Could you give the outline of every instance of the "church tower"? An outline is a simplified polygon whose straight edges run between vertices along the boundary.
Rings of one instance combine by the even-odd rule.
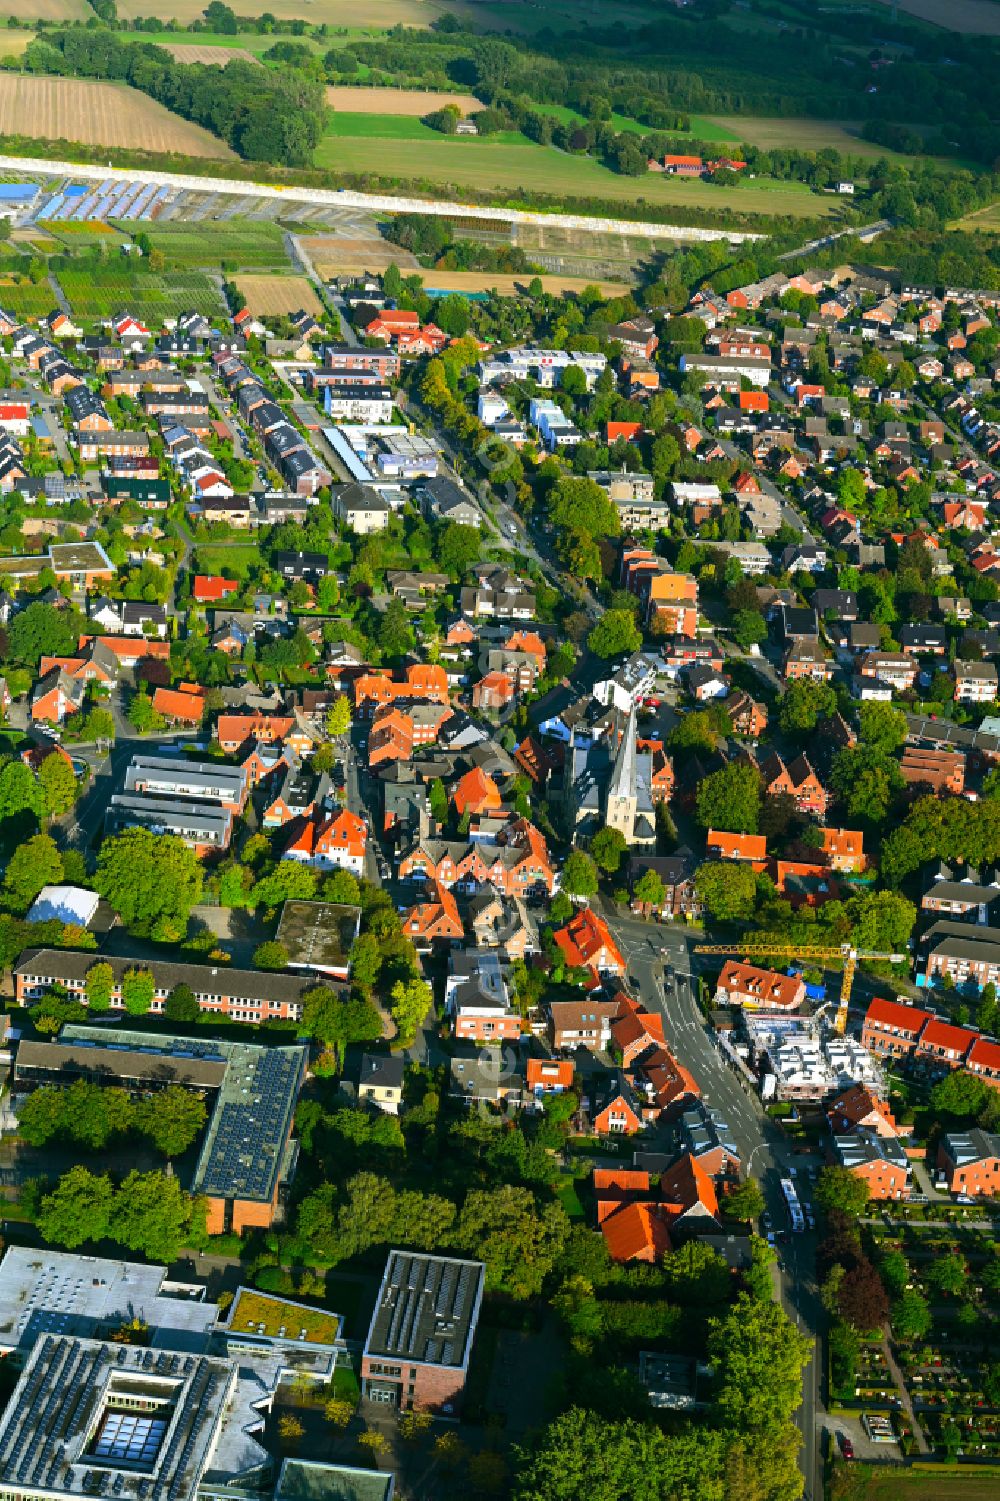
[[[606,826],[620,831],[629,845],[633,842],[638,803],[637,740],[636,710],[634,704],[629,713],[627,724],[619,745],[607,791],[605,815]]]

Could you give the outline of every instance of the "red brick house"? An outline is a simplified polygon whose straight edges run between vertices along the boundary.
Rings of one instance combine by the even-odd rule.
[[[876,997],[871,1001],[863,1023],[861,1040],[864,1047],[883,1057],[906,1057],[913,1053],[922,1030],[932,1014],[917,1007]]]

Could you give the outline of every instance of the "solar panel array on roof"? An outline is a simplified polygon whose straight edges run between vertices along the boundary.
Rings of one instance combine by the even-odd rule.
[[[242,1076],[242,1083],[234,1076],[233,1082],[245,1099],[227,1099],[219,1112],[216,1130],[201,1177],[200,1191],[211,1196],[256,1199],[268,1198],[273,1190],[275,1167],[283,1150],[286,1136],[289,1102],[294,1100],[301,1061],[299,1055],[273,1050],[263,1053]]]

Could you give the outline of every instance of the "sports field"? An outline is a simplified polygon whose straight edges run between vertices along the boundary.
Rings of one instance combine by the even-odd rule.
[[[428,91],[410,91],[385,87],[365,87],[327,86],[326,101],[335,111],[354,114],[419,117],[451,104],[455,105],[465,114],[483,109],[482,101],[469,94]]]
[[[20,22],[30,24],[37,21],[59,22],[74,21],[83,21],[93,17],[93,12],[85,0],[17,0],[17,5],[10,8]]]
[[[184,120],[140,92],[123,85],[66,78],[30,77],[0,72],[0,134],[19,134],[54,140],[66,140],[94,146],[129,147],[140,145],[148,151],[233,160],[235,156],[225,143],[201,127]]]
[[[654,174],[635,179],[614,173],[593,158],[571,156],[548,147],[461,139],[420,140],[376,137],[349,137],[327,133],[314,155],[317,165],[336,171],[361,174],[375,173],[425,183],[429,187],[460,190],[466,187],[501,190],[514,195],[522,189],[550,194],[555,198],[595,197],[627,204],[639,202],[685,207],[716,208],[738,212],[816,218],[830,216],[836,206],[832,198],[815,195],[802,185],[765,180],[729,188]]]
[[[246,304],[251,313],[259,317],[289,315],[303,309],[316,317],[323,317],[324,310],[311,282],[306,276],[252,275],[237,275],[233,279],[237,287],[246,299]]]

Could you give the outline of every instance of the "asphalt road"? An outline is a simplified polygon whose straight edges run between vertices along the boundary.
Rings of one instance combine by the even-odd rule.
[[[791,1155],[781,1132],[764,1114],[758,1099],[741,1080],[720,1051],[698,1005],[696,977],[700,960],[691,951],[700,938],[667,926],[622,915],[619,909],[606,905],[602,908],[626,959],[632,984],[644,1001],[662,1013],[667,1044],[698,1081],[704,1102],[724,1117],[741,1152],[743,1172],[758,1178],[775,1226],[781,1229],[789,1224],[779,1181],[794,1168],[800,1172],[804,1160]],[[783,1307],[800,1330],[815,1338],[823,1317],[815,1276],[815,1236],[809,1233],[794,1235],[779,1249],[780,1265],[776,1288]],[[805,1501],[822,1501],[822,1470],[819,1449],[822,1422],[819,1383],[820,1361],[815,1356],[803,1374],[803,1402],[795,1418],[804,1440],[800,1456]],[[665,965],[674,969],[674,983],[663,979]]]

